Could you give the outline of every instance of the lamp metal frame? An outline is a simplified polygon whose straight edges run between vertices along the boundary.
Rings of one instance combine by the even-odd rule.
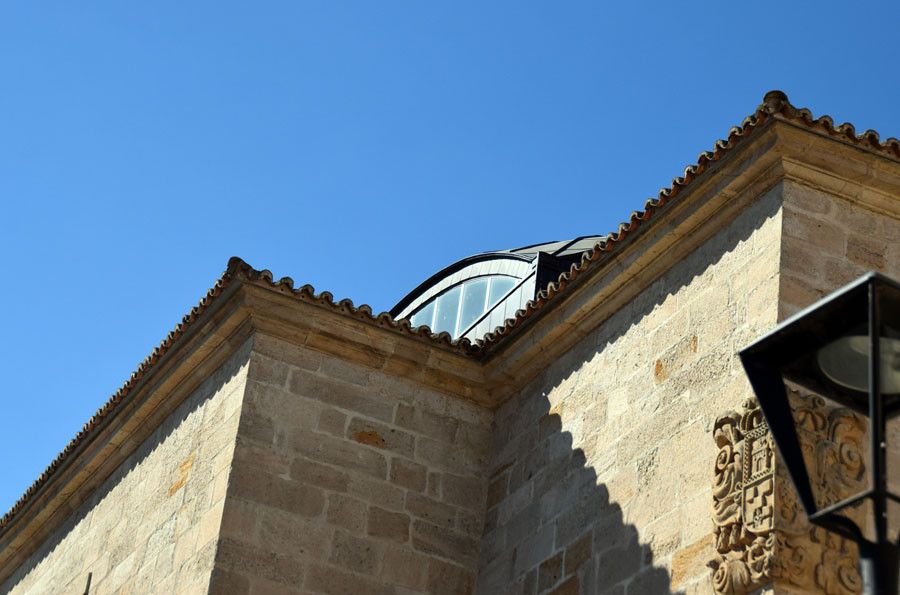
[[[858,543],[860,548],[860,568],[866,593],[898,594],[898,570],[900,566],[900,543],[893,543],[888,536],[887,501],[900,502],[900,497],[887,489],[886,421],[900,413],[900,395],[882,395],[880,361],[882,324],[883,320],[882,301],[884,292],[897,295],[896,313],[900,314],[900,283],[876,272],[870,272],[784,321],[767,334],[741,351],[739,355],[779,451],[810,521]],[[788,398],[784,375],[799,378],[804,386],[868,418],[869,422],[871,472],[868,489],[847,499],[822,508],[817,506]],[[868,393],[864,394],[841,387],[815,371],[819,367],[812,361],[818,349],[858,328],[864,320],[869,343],[868,374]],[[867,539],[857,525],[839,512],[866,499],[872,499],[874,540]]]

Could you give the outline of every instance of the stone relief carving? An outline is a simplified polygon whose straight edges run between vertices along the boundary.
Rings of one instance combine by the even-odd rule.
[[[720,417],[715,423],[713,436],[719,450],[715,463],[713,486],[713,510],[716,557],[709,565],[713,570],[713,585],[716,592],[729,595],[743,595],[772,582],[785,582],[800,590],[831,595],[850,595],[861,591],[855,547],[851,542],[808,523],[790,481],[781,465],[776,465],[776,450],[763,415],[755,400],[747,400],[740,411]],[[801,444],[824,501],[833,501],[860,488],[864,471],[862,449],[866,426],[860,418],[846,409],[827,407],[823,399],[791,391],[791,400],[801,431]]]

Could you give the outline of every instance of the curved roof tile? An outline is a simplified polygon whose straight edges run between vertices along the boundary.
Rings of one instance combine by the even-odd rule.
[[[599,241],[593,248],[582,255],[581,262],[572,265],[569,272],[561,274],[555,283],[551,283],[502,326],[487,334],[476,342],[483,352],[493,349],[539,311],[545,308],[577,278],[591,269],[604,253],[611,252],[642,224],[648,221],[667,204],[674,199],[712,164],[721,159],[744,139],[748,138],[768,120],[774,118],[795,122],[813,130],[855,145],[870,149],[895,159],[900,159],[900,140],[891,137],[881,142],[878,133],[871,129],[857,136],[853,124],[845,123],[835,126],[832,118],[826,115],[816,118],[809,109],[793,107],[784,91],[773,90],[765,94],[763,101],[751,115],[744,119],[740,126],[731,127],[727,137],[716,141],[712,151],[705,151],[699,155],[696,163],[685,168],[683,176],[674,178],[670,187],[659,190],[657,197],[646,200],[643,211],[634,211],[626,222],[619,224],[618,229]]]
[[[257,270],[238,257],[232,257],[229,261],[226,270],[200,301],[182,319],[138,366],[125,383],[96,411],[73,438],[3,516],[0,520],[0,533],[6,528],[17,514],[27,507],[28,503],[75,451],[91,437],[105,421],[115,415],[128,400],[134,388],[154,367],[157,363],[177,342],[193,324],[236,279],[266,285],[298,299],[384,328],[388,328],[464,354],[474,353],[478,349],[467,339],[452,340],[448,333],[433,334],[428,327],[413,327],[407,319],[396,321],[387,313],[373,314],[371,307],[366,304],[356,307],[350,299],[335,301],[332,294],[326,291],[317,294],[312,286],[307,284],[295,289],[293,280],[287,276],[275,281],[270,270]]]

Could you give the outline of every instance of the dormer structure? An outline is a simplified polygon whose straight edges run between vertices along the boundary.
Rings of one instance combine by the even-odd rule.
[[[468,257],[450,265],[429,278],[399,301],[389,312],[396,319],[409,319],[414,326],[427,326],[435,333],[447,332],[453,339],[461,338],[476,341],[492,330],[501,326],[528,303],[536,298],[538,293],[579,261],[583,253],[589,251],[601,240],[603,236],[583,236],[571,240],[550,242],[495,252],[488,252]]]

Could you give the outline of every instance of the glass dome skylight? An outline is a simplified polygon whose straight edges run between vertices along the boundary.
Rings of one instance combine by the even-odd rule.
[[[424,325],[430,327],[435,333],[447,332],[454,337],[461,336],[493,306],[514,288],[518,280],[514,277],[501,275],[490,275],[473,278],[452,287],[435,297],[411,316],[411,323],[416,326]]]
[[[600,240],[602,236],[583,236],[570,240],[536,244],[515,249],[481,253],[460,260],[435,273],[406,295],[391,309],[390,314],[397,319],[408,318],[414,326],[428,326],[434,333],[447,332],[455,339],[463,337],[475,341],[504,324],[551,282],[555,281]]]

